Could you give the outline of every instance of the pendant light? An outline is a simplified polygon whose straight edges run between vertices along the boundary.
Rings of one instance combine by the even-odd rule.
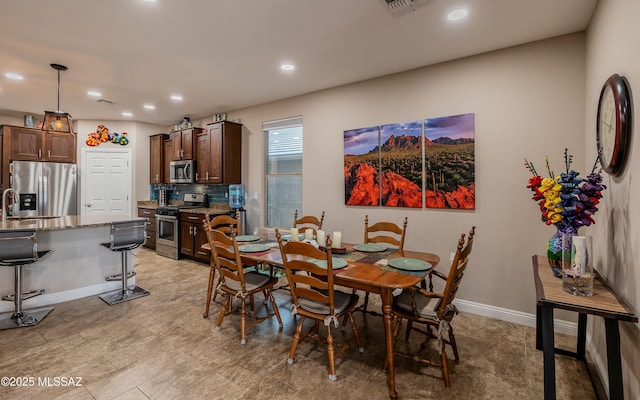
[[[73,128],[71,115],[68,113],[60,111],[60,71],[65,71],[68,69],[66,66],[58,64],[49,64],[53,69],[57,70],[57,111],[45,111],[45,116],[42,128],[44,130],[59,132],[67,132],[74,133]]]

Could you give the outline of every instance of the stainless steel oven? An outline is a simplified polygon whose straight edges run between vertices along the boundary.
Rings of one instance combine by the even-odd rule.
[[[175,259],[179,259],[180,255],[179,250],[179,228],[180,220],[179,216],[180,210],[199,208],[205,208],[209,206],[207,193],[187,193],[183,195],[182,204],[169,205],[159,206],[156,211],[156,253],[160,255]]]
[[[175,259],[178,259],[178,227],[179,223],[176,212],[176,215],[162,215],[156,214],[156,252],[157,254]]]

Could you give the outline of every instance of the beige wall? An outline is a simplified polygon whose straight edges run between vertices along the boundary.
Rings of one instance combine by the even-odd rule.
[[[539,211],[526,186],[529,175],[522,164],[525,156],[543,168],[545,154],[550,156],[557,170],[561,168],[564,147],[570,147],[578,168],[584,165],[584,35],[574,34],[319,92],[232,112],[229,118],[244,123],[243,175],[250,197],[257,191],[262,208],[264,197],[264,136],[261,130],[262,122],[300,115],[304,118],[303,212],[316,214],[326,210],[325,225],[328,231],[341,230],[345,241],[361,242],[365,214],[376,220],[400,221],[406,216],[410,217],[405,248],[431,251],[439,255],[445,266],[460,234],[476,224],[477,230],[473,261],[459,296],[466,300],[531,314],[535,313],[535,298],[532,277],[531,255],[544,253],[547,241],[555,230],[540,223]],[[345,207],[344,202],[343,171],[343,130],[461,113],[475,113],[476,131],[476,211],[470,211]],[[250,229],[258,224],[263,225],[263,216],[249,213]]]
[[[628,166],[625,172],[617,179],[607,177],[604,182],[608,187],[600,207],[598,222],[593,230],[597,268],[603,273],[618,293],[631,307],[637,315],[640,311],[640,267],[638,263],[640,256],[640,226],[635,226],[639,219],[638,209],[632,205],[639,205],[640,184],[632,178],[634,174],[640,172],[640,161],[638,157],[640,149],[638,118],[640,114],[640,54],[637,50],[637,39],[640,35],[640,29],[637,18],[640,13],[640,3],[636,0],[600,0],[586,35],[586,63],[585,132],[586,154],[593,154],[596,150],[595,132],[596,112],[600,90],[606,79],[614,73],[626,76],[631,85],[631,92],[635,95],[633,111],[633,129]],[[637,324],[620,323],[625,399],[640,399],[640,332]],[[594,344],[590,350],[601,365],[601,370],[606,371],[606,354],[604,324],[601,319],[592,319],[589,324],[588,332]]]

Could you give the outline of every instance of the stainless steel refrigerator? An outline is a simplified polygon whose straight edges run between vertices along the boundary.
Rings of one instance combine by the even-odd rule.
[[[77,215],[77,164],[43,162],[13,161],[10,165],[10,186],[17,192],[18,202],[13,204],[13,216],[24,217]]]

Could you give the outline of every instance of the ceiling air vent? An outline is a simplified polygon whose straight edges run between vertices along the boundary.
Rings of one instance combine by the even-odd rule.
[[[415,11],[419,8],[427,5],[433,2],[433,0],[382,0],[391,14],[394,15],[400,15],[405,14],[412,11]]]
[[[115,101],[110,100],[103,98],[99,98],[101,99],[95,100],[99,103],[103,103],[111,105],[115,104]]]

